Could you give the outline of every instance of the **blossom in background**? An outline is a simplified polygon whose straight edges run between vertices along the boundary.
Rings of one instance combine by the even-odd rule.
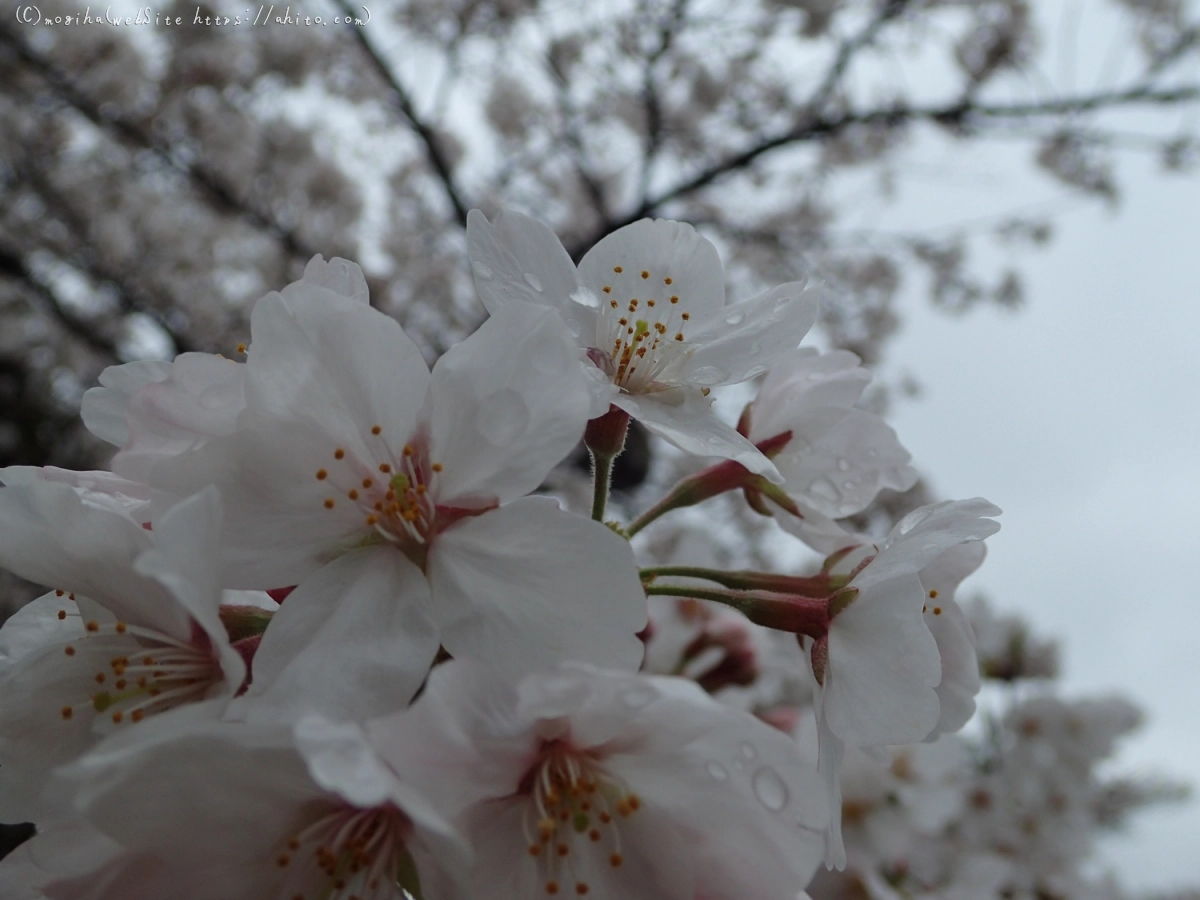
[[[18,610],[0,629],[0,821],[37,820],[43,810],[41,792],[51,769],[78,756],[108,734],[187,704],[194,715],[218,717],[244,683],[246,669],[241,656],[232,646],[218,614],[222,595],[218,559],[221,509],[213,488],[181,503],[157,518],[153,534],[117,508],[91,505],[68,485],[43,482],[0,489],[0,565],[30,580],[58,588]]]
[[[793,740],[746,714],[719,704],[686,680],[625,674],[576,664],[527,677],[514,687],[474,664],[455,661],[434,669],[422,698],[407,712],[372,722],[367,731],[380,754],[402,774],[424,779],[431,800],[459,827],[476,852],[470,895],[512,900],[560,895],[655,900],[795,899],[819,864],[828,811],[819,780]]]
[[[883,488],[906,492],[919,477],[893,429],[878,415],[854,408],[872,377],[852,352],[839,350],[823,353],[803,347],[786,355],[772,366],[752,404],[746,410],[741,427],[756,446],[790,432],[790,439],[770,457],[784,478],[783,486],[804,517],[778,516],[779,525],[825,555],[863,542],[833,521],[863,511]]]
[[[570,658],[632,669],[640,663],[646,607],[628,543],[599,523],[565,512],[550,497],[525,498],[579,442],[589,413],[587,387],[558,320],[525,305],[503,309],[439,359],[432,372],[396,322],[357,299],[301,285],[263,298],[254,309],[244,384],[245,405],[233,434],[157,464],[153,483],[173,494],[216,483],[228,510],[223,547],[229,586],[263,589],[299,584],[268,628],[255,659],[247,713],[286,716],[310,708],[348,719],[402,706],[418,689],[441,644],[452,655],[479,658],[513,674]]]
[[[753,472],[778,482],[779,472],[748,440],[713,414],[707,395],[712,386],[743,382],[767,371],[781,355],[796,348],[815,321],[819,307],[815,289],[800,282],[781,285],[747,302],[725,306],[724,271],[715,247],[686,223],[644,219],[610,233],[586,253],[577,269],[556,237],[544,223],[511,211],[503,211],[491,224],[477,209],[468,215],[467,242],[477,292],[486,309],[493,313],[517,301],[557,310],[566,322],[593,386],[593,417],[603,413],[611,402],[653,432],[693,455],[733,458]]]
[[[419,888],[426,900],[452,900],[466,896],[455,885],[469,866],[469,849],[414,785],[400,780],[367,744],[360,727],[307,717],[291,728],[207,723],[163,723],[139,741],[89,755],[66,771],[76,806],[88,825],[114,845],[94,870],[49,880],[45,894],[58,900],[159,900],[166,895],[186,900],[254,900],[303,897],[307,900],[401,900]]]

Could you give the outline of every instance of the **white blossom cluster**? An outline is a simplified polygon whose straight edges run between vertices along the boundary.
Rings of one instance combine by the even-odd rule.
[[[430,368],[396,321],[370,306],[362,270],[344,259],[312,259],[301,279],[255,304],[244,362],[203,353],[108,368],[83,400],[86,427],[119,448],[107,472],[10,467],[0,472],[0,566],[50,589],[0,628],[0,821],[35,821],[40,832],[0,864],[2,896],[81,900],[355,900],[554,897],[797,900],[824,866],[857,880],[871,896],[1044,896],[1013,874],[1069,868],[1081,828],[1052,829],[1094,801],[1090,766],[1129,723],[1125,707],[1027,703],[1013,712],[1022,741],[991,768],[972,769],[953,734],[971,718],[981,682],[974,632],[954,593],[981,562],[999,510],[980,498],[920,507],[875,541],[838,523],[868,506],[882,488],[908,489],[917,476],[891,428],[856,405],[870,377],[851,353],[798,347],[819,313],[818,288],[797,282],[727,305],[718,252],[688,224],[644,219],[603,238],[575,265],[547,226],[509,211],[492,221],[472,212],[466,242],[478,294],[490,317]],[[815,575],[693,565],[642,551],[641,529],[672,512],[730,493],[825,558]],[[609,473],[631,417],[689,456],[717,458],[629,522],[605,521]],[[565,509],[538,489],[583,437],[595,471],[591,517]],[[736,427],[713,414],[711,389],[766,376]],[[918,839],[953,824],[955,838],[927,848]]]

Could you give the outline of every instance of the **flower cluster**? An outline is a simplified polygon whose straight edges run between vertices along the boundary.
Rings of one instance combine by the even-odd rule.
[[[33,820],[40,833],[0,865],[0,885],[22,897],[356,900],[554,897],[796,900],[821,866],[845,868],[843,769],[904,744],[918,761],[971,718],[980,681],[973,630],[953,595],[981,562],[999,510],[982,499],[934,504],[909,513],[884,537],[861,536],[838,521],[864,510],[883,488],[907,490],[917,477],[892,429],[856,405],[870,377],[853,355],[798,347],[819,313],[818,287],[797,282],[727,305],[717,249],[687,224],[643,220],[607,236],[576,266],[544,224],[508,211],[493,221],[470,214],[468,257],[488,320],[430,367],[397,323],[371,306],[362,272],[347,260],[314,258],[301,280],[256,303],[244,362],[201,353],[111,368],[83,400],[86,426],[119,448],[108,472],[0,469],[0,565],[50,589],[0,628],[0,821]],[[695,564],[654,554],[641,532],[655,521],[722,496],[823,557],[812,574]],[[632,418],[688,456],[710,460],[629,521],[605,521],[610,474]],[[591,517],[565,508],[541,486],[582,439],[594,462]],[[810,687],[812,716],[727,695],[761,686],[766,667]],[[735,426],[713,412],[711,389],[766,376]],[[799,734],[816,736],[816,758]]]

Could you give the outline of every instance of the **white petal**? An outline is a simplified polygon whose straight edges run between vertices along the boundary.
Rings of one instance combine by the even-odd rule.
[[[338,446],[366,455],[369,448],[382,444],[397,452],[411,439],[428,383],[428,369],[420,353],[395,320],[363,304],[330,294],[327,303],[299,310],[278,295],[268,295],[257,303],[252,314],[252,340],[246,373],[246,403],[253,414],[307,426],[330,437],[330,453]],[[373,425],[381,426],[381,435],[371,435]]]
[[[784,355],[774,363],[760,388],[752,410],[750,437],[755,443],[795,427],[790,422],[814,410],[826,407],[849,409],[857,403],[871,378],[870,372],[859,366],[860,359],[854,354],[840,349],[820,354],[814,348],[800,348]]]
[[[663,379],[705,385],[737,383],[764,373],[783,354],[794,351],[815,322],[820,309],[815,290],[801,281],[778,286],[753,299],[714,311],[686,334],[687,340],[695,348],[681,359],[681,364],[663,371]]]
[[[491,224],[479,210],[470,210],[467,221],[467,250],[478,296],[489,313],[495,314],[500,308],[513,301],[523,301],[563,310],[579,287],[574,264],[554,233],[543,222],[510,210],[503,210]]]
[[[921,617],[925,594],[916,576],[900,576],[864,589],[848,607],[835,617],[829,630],[823,711],[833,733],[848,743],[864,746],[894,743],[911,743],[923,740],[936,725],[940,711],[935,688],[942,674],[936,643]]]
[[[439,504],[470,506],[474,500],[507,502],[535,490],[553,467],[572,451],[582,436],[589,412],[590,396],[576,350],[561,320],[529,304],[513,304],[500,308],[473,335],[450,349],[434,366],[428,394],[431,459],[443,466],[433,487]]]
[[[59,643],[85,635],[83,622],[73,601],[52,591],[37,598],[26,604],[6,619],[0,629],[0,675],[26,655],[40,650],[52,643]],[[66,617],[60,618],[59,612],[66,613]]]
[[[622,298],[659,298],[672,293],[680,298],[678,309],[689,312],[695,321],[724,306],[724,273],[716,248],[690,225],[676,221],[643,219],[609,234],[589,250],[578,267],[580,282],[597,296],[602,296],[604,286],[610,286],[614,296]]]
[[[900,444],[894,430],[876,415],[855,409],[845,410],[822,408],[795,423],[792,440],[773,460],[786,479],[785,490],[799,501],[831,517],[842,518],[856,514],[867,507],[883,487],[904,492],[917,480],[917,471],[908,464],[912,456]],[[837,420],[827,427],[817,423],[831,413]],[[811,423],[818,427],[805,428]]]
[[[126,408],[131,397],[144,386],[165,379],[170,372],[171,362],[153,360],[133,362],[106,368],[99,376],[100,387],[91,388],[83,394],[81,416],[86,427],[98,437],[118,447],[123,446],[127,439]]]
[[[53,467],[11,466],[0,469],[0,483],[7,485],[30,484],[41,481],[60,482],[74,487],[87,502],[94,506],[109,505],[128,514],[140,524],[150,522],[150,507],[153,490],[148,485],[122,478],[104,470],[78,471]]]
[[[422,573],[394,547],[384,546],[350,552],[301,582],[272,619],[254,659],[252,682],[243,708],[248,721],[291,720],[306,712],[316,712],[336,720],[362,719],[404,707],[418,690],[437,651],[438,639],[429,611],[428,585]]]
[[[643,645],[636,635],[645,625],[648,612],[630,545],[602,524],[564,511],[550,498],[526,498],[459,523],[436,539],[430,554],[429,571],[435,615],[441,627],[443,643],[452,656],[465,656],[489,664],[511,677],[568,660],[576,660],[614,668],[636,669],[643,657]]]
[[[300,292],[310,288],[318,288],[363,304],[369,304],[369,290],[361,268],[354,262],[338,257],[325,261],[321,255],[317,254],[307,264],[301,281],[290,285],[281,292],[285,300]]]
[[[695,879],[706,899],[735,900],[750,896],[773,900],[792,900],[808,883],[822,859],[829,813],[823,784],[792,739],[749,715],[704,699],[691,704],[694,716],[708,724],[703,734],[683,747],[677,746],[655,756],[642,751],[613,756],[610,768],[627,779],[636,789],[647,807],[667,813],[688,847]]]
[[[515,793],[541,741],[516,714],[517,695],[514,686],[491,670],[468,659],[455,659],[433,668],[420,698],[407,711],[368,722],[366,728],[372,744],[393,770],[406,780],[421,783],[428,796],[448,815],[454,817],[482,797],[502,797]]]
[[[700,456],[732,459],[754,473],[763,475],[777,484],[784,480],[772,462],[744,437],[717,417],[711,409],[711,401],[702,395],[700,387],[688,386],[663,391],[634,395],[621,392],[612,402],[639,421],[650,431],[688,453]]]
[[[210,438],[232,433],[244,404],[243,381],[246,366],[211,354],[187,353],[176,358],[166,377],[143,387],[129,399],[126,410],[128,436],[120,452],[113,458],[112,468],[115,473],[131,480],[148,481],[154,465],[163,458],[173,456],[200,445]]]
[[[942,677],[937,689],[941,708],[939,723],[929,739],[936,739],[938,734],[957,731],[971,718],[976,708],[975,698],[981,687],[981,682],[974,630],[954,598],[954,593],[959,583],[982,565],[987,547],[981,541],[952,546],[921,571],[920,576],[928,597],[925,608],[924,619],[938,646],[942,669]]]
[[[865,543],[867,539],[844,529],[831,518],[811,508],[801,501],[797,504],[805,518],[799,519],[785,512],[776,512],[775,521],[787,532],[797,537],[813,549],[825,556],[829,556],[838,551]]]
[[[841,769],[845,746],[843,742],[831,729],[822,712],[825,704],[824,690],[819,684],[816,688],[816,715],[818,739],[818,772],[824,780],[831,817],[826,842],[825,863],[827,868],[841,870],[846,867],[847,859],[842,832],[842,811],[843,803],[841,783]]]
[[[963,542],[983,540],[999,530],[1000,525],[989,517],[1000,515],[1000,509],[982,498],[958,501],[948,501],[923,507],[908,514],[894,527],[875,558],[853,582],[860,588],[902,575],[916,573],[950,547]]]
[[[133,561],[151,546],[151,535],[127,515],[113,508],[98,507],[86,502],[74,489],[65,484],[40,482],[0,489],[0,520],[6,524],[0,531],[0,565],[29,580],[92,598],[129,623],[149,625],[183,640],[192,634],[189,616],[162,586],[134,572]]]

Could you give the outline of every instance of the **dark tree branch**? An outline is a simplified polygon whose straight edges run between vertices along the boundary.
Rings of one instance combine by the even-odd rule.
[[[453,210],[455,219],[461,227],[465,229],[468,209],[453,178],[452,167],[442,148],[432,127],[418,115],[409,93],[366,37],[365,29],[351,26],[350,31],[363,49],[373,67],[389,88],[396,107],[412,130],[423,144],[427,160],[434,171]],[[353,18],[354,12],[346,0],[332,0],[343,14]]]
[[[170,145],[139,125],[101,112],[101,107],[73,85],[69,79],[50,62],[29,50],[27,45],[0,27],[0,42],[8,45],[27,66],[42,79],[59,101],[76,110],[96,126],[127,146],[152,152],[158,160],[190,181],[217,211],[239,217],[278,240],[291,256],[306,261],[319,252],[306,244],[293,232],[237,196],[220,178],[200,165],[183,162],[173,153]]]
[[[764,138],[755,145],[713,164],[643,203],[637,208],[618,220],[611,222],[604,233],[596,233],[584,242],[570,249],[575,259],[611,231],[655,213],[664,205],[717,182],[729,175],[745,169],[770,152],[810,141],[832,137],[851,128],[861,126],[879,126],[897,128],[916,122],[925,121],[961,129],[969,129],[1007,120],[1076,114],[1136,104],[1172,105],[1200,99],[1200,86],[1188,86],[1169,89],[1157,89],[1143,85],[1127,89],[1039,102],[1004,104],[975,104],[959,102],[943,106],[915,107],[898,106],[857,113],[851,112],[808,120],[784,132]]]
[[[648,197],[649,184],[653,166],[664,137],[662,112],[655,70],[659,62],[669,51],[686,15],[689,0],[674,0],[669,14],[660,25],[658,32],[658,46],[644,59],[643,68],[642,99],[646,118],[646,134],[640,178],[639,195],[644,200]]]
[[[572,164],[601,222],[608,222],[609,218],[607,203],[602,186],[587,168],[584,142],[576,125],[576,114],[569,96],[566,78],[552,56],[548,54],[545,63],[555,87],[560,115],[563,121],[564,136],[571,151]]]
[[[863,29],[855,35],[842,42],[835,58],[825,76],[804,107],[809,116],[818,116],[833,95],[854,58],[861,50],[872,44],[883,28],[899,16],[908,6],[909,0],[885,0],[875,15]]]

